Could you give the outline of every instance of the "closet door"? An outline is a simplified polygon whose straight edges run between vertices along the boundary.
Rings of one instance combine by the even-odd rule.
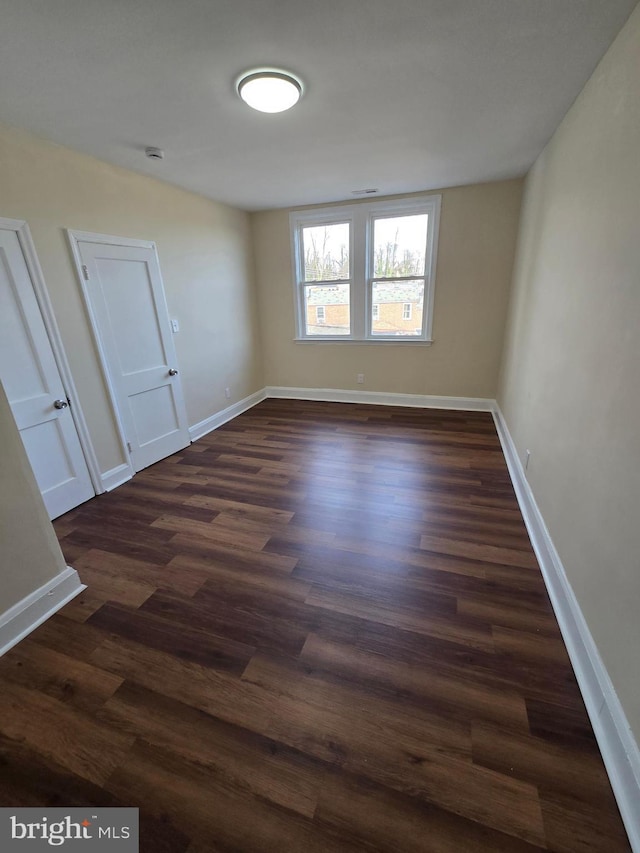
[[[46,506],[51,518],[61,515],[95,495],[70,407],[19,238],[17,226],[5,227],[0,219],[0,377]]]
[[[69,232],[75,245],[85,296],[114,403],[134,470],[139,471],[190,444],[184,400],[158,259],[154,244],[114,237]]]

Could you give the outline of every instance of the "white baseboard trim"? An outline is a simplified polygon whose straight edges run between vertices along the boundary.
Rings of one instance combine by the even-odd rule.
[[[321,389],[269,386],[265,388],[267,398],[295,399],[315,401],[334,402],[361,403],[379,405],[473,411],[493,411],[495,401],[488,398],[458,397],[406,394],[355,390],[333,389]]]
[[[100,474],[102,485],[104,491],[110,491],[121,485],[131,479],[133,475],[132,467],[126,463],[124,463]]]
[[[381,405],[493,412],[495,401],[487,398],[451,397],[359,391],[336,389],[321,389],[273,386],[268,386],[189,428],[190,440],[195,441],[246,411],[266,398],[292,399],[333,402],[367,403]]]
[[[31,593],[0,616],[0,657],[4,654],[67,603],[86,588],[73,568],[67,567],[53,579]]]
[[[513,485],[578,682],[627,832],[633,851],[640,851],[640,751],[620,702],[565,572],[564,568],[526,478],[520,459],[502,413],[496,403],[493,414]]]
[[[189,427],[189,434],[192,441],[195,441],[251,408],[266,398],[265,388],[248,396],[215,414]]]

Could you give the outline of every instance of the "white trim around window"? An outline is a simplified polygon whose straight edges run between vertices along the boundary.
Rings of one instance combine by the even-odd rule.
[[[361,343],[430,344],[432,340],[433,313],[438,236],[441,196],[435,194],[396,200],[382,200],[374,202],[292,211],[290,221],[296,328],[296,340],[311,343]],[[386,277],[376,274],[375,244],[375,221],[428,214],[423,265],[403,271],[395,267]],[[409,331],[404,328],[373,328],[384,315],[380,310],[374,312],[374,290],[400,289],[398,303],[407,304],[406,288],[414,288],[421,296],[410,309],[419,327]],[[348,226],[348,246],[341,246],[341,256],[337,261],[334,254],[331,259],[332,263],[309,264],[309,258],[305,258],[305,228],[309,238],[314,228],[334,225]],[[328,304],[333,290],[336,300],[348,297],[348,305],[335,304],[331,311],[331,323],[327,322],[321,330],[307,321],[307,306]],[[344,227],[340,232],[346,240]],[[348,252],[348,264],[344,255]],[[405,313],[402,306],[400,316]]]

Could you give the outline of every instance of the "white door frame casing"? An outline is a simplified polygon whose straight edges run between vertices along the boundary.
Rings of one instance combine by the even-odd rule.
[[[116,482],[108,487],[110,489],[133,477],[136,472],[132,460],[119,406],[119,398],[109,368],[109,360],[102,341],[99,322],[94,310],[87,286],[80,246],[82,242],[150,250],[154,254],[163,295],[164,289],[156,242],[72,229],[67,229],[67,234],[77,276],[94,340],[98,351],[101,368],[107,389],[123,456],[125,463],[116,469],[118,477]]]
[[[30,229],[26,221],[0,217],[0,228],[16,233],[33,287],[34,293],[66,395],[71,402],[70,410],[87,467],[93,488],[97,495],[105,491],[98,462],[69,365],[47,288],[44,274],[37,255]]]

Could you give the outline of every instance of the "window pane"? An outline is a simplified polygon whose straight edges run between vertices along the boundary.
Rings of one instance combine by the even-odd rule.
[[[349,260],[349,223],[344,223],[325,225],[302,228],[302,237],[304,256],[304,281],[329,281],[339,279],[350,279]]]
[[[374,276],[379,277],[398,277],[425,274],[425,260],[428,218],[428,213],[388,218],[382,218],[374,220]]]
[[[371,323],[372,335],[401,336],[420,336],[422,332],[423,312],[425,285],[424,280],[396,282],[372,282],[372,310]]]
[[[349,287],[348,283],[339,285],[312,285],[304,288],[305,298],[305,330],[307,335],[350,335],[350,318]]]

